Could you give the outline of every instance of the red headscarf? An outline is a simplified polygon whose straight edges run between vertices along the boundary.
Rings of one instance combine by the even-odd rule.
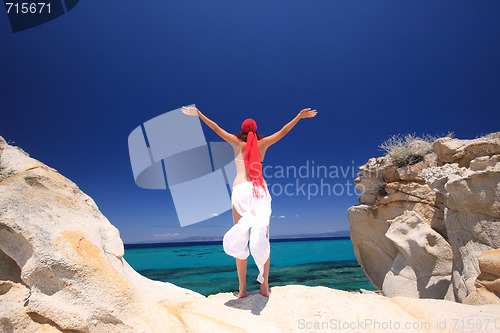
[[[266,190],[263,177],[262,176],[262,167],[258,150],[256,130],[257,128],[256,122],[252,119],[246,119],[242,124],[242,132],[247,133],[247,139],[245,148],[244,159],[245,167],[250,179],[253,184],[253,196],[258,198],[258,188],[259,186]]]

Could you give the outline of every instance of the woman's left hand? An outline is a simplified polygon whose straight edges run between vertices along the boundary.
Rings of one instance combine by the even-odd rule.
[[[299,114],[300,118],[311,118],[316,116],[317,115],[317,111],[315,110],[311,110],[311,108],[307,108],[302,110],[301,110]]]
[[[194,107],[187,107],[183,106],[182,108],[182,112],[187,115],[194,116],[198,116],[198,109]]]

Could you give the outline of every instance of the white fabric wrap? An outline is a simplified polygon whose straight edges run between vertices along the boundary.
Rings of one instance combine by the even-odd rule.
[[[259,272],[257,280],[261,284],[263,281],[264,266],[270,254],[270,244],[269,239],[266,235],[270,221],[271,211],[271,196],[266,186],[267,191],[259,187],[259,198],[253,197],[253,190],[251,182],[244,182],[233,187],[232,198],[232,204],[241,216],[240,220],[230,229],[225,234],[223,238],[223,246],[225,253],[236,258],[245,260],[249,255],[248,243],[250,246],[250,250]]]

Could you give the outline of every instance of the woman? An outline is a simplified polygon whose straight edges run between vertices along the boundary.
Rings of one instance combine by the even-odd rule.
[[[250,119],[245,120],[242,125],[242,130],[239,134],[233,135],[224,130],[194,107],[183,107],[182,112],[187,115],[198,116],[223,139],[232,145],[234,151],[237,175],[234,181],[231,199],[234,225],[224,236],[223,245],[226,253],[236,258],[236,263],[239,281],[239,292],[236,296],[240,298],[247,296],[246,280],[247,258],[249,254],[248,247],[249,242],[253,258],[259,270],[257,280],[260,284],[260,293],[265,296],[269,296],[270,292],[268,280],[270,261],[269,226],[271,211],[271,197],[265,181],[262,175],[262,168],[261,164],[268,148],[286,135],[297,123],[300,119],[315,117],[317,112],[308,108],[302,110],[296,117],[277,132],[264,138],[256,132],[257,126],[254,120]]]

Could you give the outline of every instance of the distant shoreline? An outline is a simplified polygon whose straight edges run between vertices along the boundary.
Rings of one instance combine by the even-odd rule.
[[[222,240],[213,240],[209,241],[190,241],[186,242],[180,241],[166,242],[144,243],[132,243],[124,244],[124,249],[139,249],[150,248],[173,247],[198,246],[201,245],[222,245]],[[350,236],[327,236],[323,237],[315,237],[293,238],[282,238],[270,239],[270,243],[287,242],[302,241],[325,240],[333,240],[350,239]]]

